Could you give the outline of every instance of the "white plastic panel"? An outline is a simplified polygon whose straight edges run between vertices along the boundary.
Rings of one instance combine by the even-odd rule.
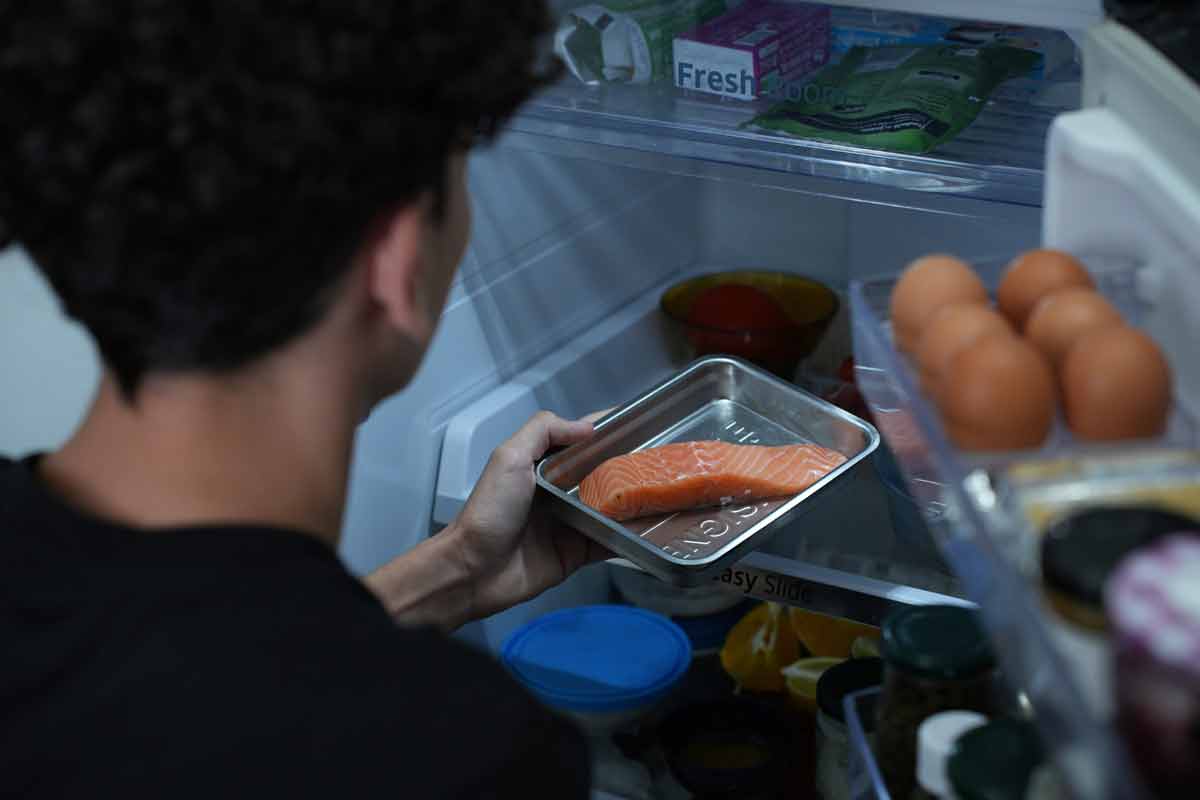
[[[1200,89],[1150,47],[1121,26],[1111,24],[1097,30],[1085,53],[1089,64],[1087,98],[1095,107],[1058,118],[1049,141],[1044,236],[1047,246],[1128,257],[1144,264],[1139,288],[1152,309],[1144,326],[1164,346],[1174,371],[1180,400],[1194,417],[1200,410],[1200,371],[1195,356],[1200,329],[1196,306],[1200,298],[1200,154],[1194,144],[1200,140]]]
[[[0,434],[0,455],[14,457],[59,446],[76,428],[94,395],[100,376],[100,365],[94,342],[83,328],[65,317],[51,288],[22,250],[11,248],[0,253]]]

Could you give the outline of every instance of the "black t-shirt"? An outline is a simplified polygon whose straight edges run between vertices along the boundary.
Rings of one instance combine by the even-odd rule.
[[[398,629],[371,593],[350,575],[326,546],[300,533],[264,528],[207,527],[141,532],[87,518],[57,501],[38,481],[34,461],[0,461],[0,796],[29,798],[146,796],[180,798],[243,796],[297,798],[388,797],[586,797],[590,776],[584,739],[575,729],[543,709],[490,658],[433,631]]]

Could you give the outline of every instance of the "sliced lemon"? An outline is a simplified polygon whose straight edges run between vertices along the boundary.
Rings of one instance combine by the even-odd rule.
[[[878,638],[868,637],[863,636],[855,639],[851,645],[850,654],[852,658],[859,658],[880,657]]]
[[[810,709],[815,708],[817,683],[822,674],[828,669],[847,660],[843,658],[827,657],[810,657],[799,659],[780,670],[786,689],[792,700],[802,708]]]
[[[879,629],[873,626],[800,608],[793,607],[788,610],[789,623],[796,636],[812,656],[829,657],[845,657],[849,655],[852,644],[858,637],[878,637]]]
[[[786,609],[775,603],[764,603],[745,616],[729,633],[720,653],[720,660],[725,670],[742,688],[753,691],[784,691],[784,680],[780,671],[783,666],[795,660],[800,655],[800,645],[787,623]]]

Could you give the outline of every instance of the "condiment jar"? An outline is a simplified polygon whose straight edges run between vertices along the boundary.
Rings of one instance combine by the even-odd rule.
[[[1113,631],[1118,725],[1144,778],[1157,798],[1196,798],[1200,781],[1200,537],[1194,533],[1167,537],[1125,559],[1112,576],[1107,589],[1106,604]]]
[[[1038,735],[1032,724],[1026,721],[1013,719],[998,719],[965,733],[958,738],[947,764],[947,773],[954,800],[1025,800],[1034,772],[1044,763],[1044,752]]]
[[[893,798],[908,798],[914,790],[918,727],[925,719],[941,711],[967,710],[989,715],[994,707],[994,656],[975,612],[965,607],[945,605],[909,606],[890,615],[882,626],[881,653],[885,662],[884,683],[877,710],[876,743],[879,766]]]
[[[853,658],[827,669],[819,678],[816,689],[817,713],[816,747],[817,751],[816,779],[818,793],[825,800],[845,800],[851,796],[848,781],[849,757],[849,737],[845,717],[844,698],[849,694],[882,684],[883,662],[878,658]]]
[[[1113,712],[1113,697],[1103,593],[1104,583],[1124,556],[1167,533],[1194,528],[1196,524],[1186,517],[1155,508],[1130,506],[1090,509],[1067,516],[1052,525],[1044,534],[1041,549],[1042,593],[1050,610],[1050,632],[1083,694],[1083,699],[1094,716],[1100,720],[1110,719]]]
[[[984,715],[971,711],[945,711],[931,716],[922,722],[918,729],[917,781],[919,787],[913,796],[918,800],[938,800],[952,797],[947,770],[949,758],[961,736],[971,730],[985,724],[988,720]]]

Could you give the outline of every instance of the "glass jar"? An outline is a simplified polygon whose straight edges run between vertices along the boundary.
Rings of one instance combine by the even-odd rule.
[[[987,717],[976,712],[956,710],[940,712],[924,720],[918,730],[917,781],[920,787],[914,791],[914,800],[940,800],[951,796],[947,768],[949,758],[961,736],[970,731],[987,723]]]
[[[1141,774],[1157,799],[1194,798],[1200,785],[1200,535],[1191,534],[1166,537],[1126,558],[1114,573],[1107,589],[1106,606],[1114,637],[1117,722]]]
[[[1025,800],[1034,772],[1044,763],[1044,752],[1038,735],[1032,724],[1023,720],[999,719],[967,732],[958,738],[947,764],[947,775],[953,795],[958,800]]]
[[[876,748],[880,770],[893,798],[909,798],[914,791],[918,728],[925,719],[941,711],[964,710],[990,715],[994,708],[994,657],[976,612],[961,606],[930,605],[903,608],[889,616],[882,627],[881,653],[885,663],[883,688],[877,709]]]
[[[816,749],[817,753],[817,791],[824,800],[847,800],[850,796],[848,779],[849,761],[849,736],[845,716],[844,700],[846,696],[860,690],[881,685],[884,663],[878,658],[854,658],[826,670],[818,680],[816,689],[817,715]]]
[[[1113,714],[1113,694],[1103,587],[1115,567],[1126,555],[1168,533],[1191,528],[1196,524],[1188,518],[1152,507],[1127,506],[1089,509],[1066,516],[1051,526],[1044,534],[1041,547],[1042,593],[1049,608],[1050,632],[1074,677],[1092,714],[1100,720],[1110,720]]]

